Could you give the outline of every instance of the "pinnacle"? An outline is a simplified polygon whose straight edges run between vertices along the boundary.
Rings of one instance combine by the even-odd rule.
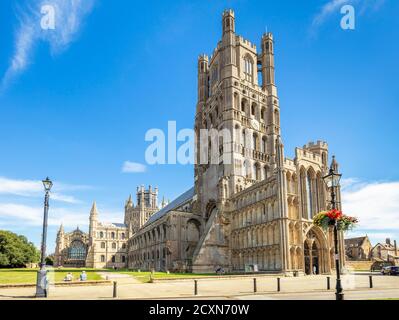
[[[96,207],[96,203],[94,200],[90,213],[92,215],[96,215],[98,214],[97,205]]]

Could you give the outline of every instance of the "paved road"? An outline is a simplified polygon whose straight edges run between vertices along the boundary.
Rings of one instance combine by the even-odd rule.
[[[250,295],[232,296],[208,297],[203,297],[199,296],[195,298],[188,298],[183,300],[191,300],[191,299],[202,300],[214,299],[219,300],[335,300],[335,295],[333,291],[328,292],[307,292],[285,293],[254,294]],[[399,299],[399,289],[371,289],[367,290],[363,290],[345,291],[345,300],[357,300],[380,299],[387,299],[394,298]],[[180,297],[179,300],[182,300]]]
[[[281,292],[277,294],[277,279],[273,276],[257,276],[257,294],[253,294],[253,278],[221,279],[198,279],[198,285],[199,299],[221,298],[240,299],[334,299],[334,292],[335,278],[331,276],[331,289],[327,292],[327,276],[286,277],[281,279]],[[112,273],[110,278],[118,282],[118,298],[125,299],[192,299],[194,295],[194,280],[171,280],[154,283],[141,283],[132,278]],[[369,279],[367,275],[356,274],[343,277],[343,285],[347,299],[394,298],[399,298],[399,277],[381,276],[377,275],[373,277],[374,289],[369,289]],[[113,291],[112,285],[99,285],[101,286],[59,287],[51,287],[50,299],[111,299]],[[0,299],[23,299],[32,298],[35,292],[35,288],[15,288],[13,289],[0,289]]]

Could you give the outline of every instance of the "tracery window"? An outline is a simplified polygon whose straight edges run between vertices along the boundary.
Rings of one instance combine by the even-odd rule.
[[[252,82],[253,82],[253,63],[250,57],[248,56],[247,55],[244,59],[244,70],[245,80]]]
[[[306,183],[306,187],[307,205],[307,209],[308,217],[311,218],[313,217],[313,205],[312,192],[313,194],[312,185],[312,179],[310,173],[307,174]]]
[[[69,249],[68,258],[74,260],[85,260],[86,258],[86,247],[82,241],[78,240],[74,240],[71,244],[70,248]]]

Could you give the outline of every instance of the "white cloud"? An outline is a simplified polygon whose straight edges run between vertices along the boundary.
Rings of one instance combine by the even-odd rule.
[[[43,222],[43,207],[35,206],[31,206],[13,203],[0,203],[0,225],[6,226],[11,229],[22,226],[27,227],[41,226]],[[81,226],[85,227],[88,226],[90,209],[89,207],[67,208],[50,205],[48,220],[49,227],[59,227],[62,223],[65,228],[76,228],[76,226]],[[100,209],[99,216],[100,214],[99,221],[123,222],[123,213],[115,211],[106,211],[102,212]]]
[[[7,194],[13,194],[23,196],[31,196],[36,194],[42,191],[43,187],[40,181],[26,180],[19,180],[9,179],[4,177],[0,177],[0,193]]]
[[[125,173],[141,173],[146,171],[146,166],[142,164],[128,161],[125,161],[122,168],[122,172]]]
[[[12,195],[28,197],[43,197],[44,192],[42,182],[38,180],[23,180],[11,179],[3,177],[0,177],[0,194]],[[67,191],[79,190],[83,188],[90,188],[87,186],[82,186],[78,185],[76,186],[60,183],[54,183],[52,191],[51,198],[54,200],[60,201],[68,203],[80,203],[80,201],[72,196],[63,194],[64,191],[69,190]]]
[[[57,54],[66,49],[75,38],[81,27],[84,17],[90,13],[94,6],[95,0],[35,0],[25,7],[19,18],[20,25],[15,35],[14,45],[15,47],[14,54],[0,84],[0,92],[5,90],[12,81],[22,72],[26,69],[30,62],[33,49],[36,43],[41,40],[49,43],[53,54]],[[42,5],[52,5],[55,9],[55,30],[45,30],[41,29],[40,25],[42,17],[41,12]]]
[[[351,1],[349,0],[331,0],[325,4],[321,9],[319,13],[314,17],[312,24],[313,27],[317,27],[324,23],[327,18],[332,14],[335,12],[339,12],[339,10],[338,9],[349,2]]]
[[[2,220],[8,227],[25,225],[25,227],[30,226],[41,226],[43,222],[43,207],[35,207],[12,203],[6,203],[4,204],[0,204],[0,221]],[[59,226],[62,222],[64,226],[75,227],[78,225],[84,225],[88,224],[89,209],[85,212],[80,212],[70,209],[51,207],[49,211],[48,226]]]
[[[63,50],[68,47],[70,43],[74,40],[79,31],[85,16],[91,12],[94,6],[95,0],[48,0],[44,1],[41,1],[41,5],[50,5],[54,6],[56,15],[55,18],[56,23],[55,30],[52,32],[42,31],[42,36],[44,39],[48,40],[51,46],[53,53],[56,53]]]
[[[349,215],[358,217],[360,221],[358,226],[349,236],[365,234],[371,235],[374,239],[378,239],[382,240],[388,237],[394,238],[399,236],[399,182],[376,182],[366,183],[356,179],[352,179],[353,183],[344,187],[342,191],[342,203],[344,212]]]
[[[33,46],[34,42],[35,34],[34,27],[30,24],[22,23],[20,29],[16,35],[15,44],[15,52],[10,64],[10,65],[5,74],[2,81],[2,88],[5,88],[12,79],[19,73],[25,70],[29,62],[29,56]]]

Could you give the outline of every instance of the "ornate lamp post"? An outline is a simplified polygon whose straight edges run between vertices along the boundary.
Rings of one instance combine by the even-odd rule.
[[[335,172],[335,156],[333,156],[332,164],[331,164],[328,175],[326,175],[323,179],[331,193],[331,199],[332,209],[337,209],[336,204],[336,190],[339,186],[339,184],[342,174]],[[334,238],[335,255],[336,275],[336,300],[344,300],[343,289],[341,284],[340,269],[339,255],[338,244],[338,230],[337,223],[336,219],[333,226]]]
[[[51,188],[53,184],[51,180],[47,177],[46,179],[42,181],[45,190],[44,211],[43,226],[41,248],[41,254],[40,269],[37,274],[36,293],[36,297],[47,297],[48,293],[47,273],[45,260],[46,256],[46,249],[47,227],[48,216],[49,204],[49,195]]]

